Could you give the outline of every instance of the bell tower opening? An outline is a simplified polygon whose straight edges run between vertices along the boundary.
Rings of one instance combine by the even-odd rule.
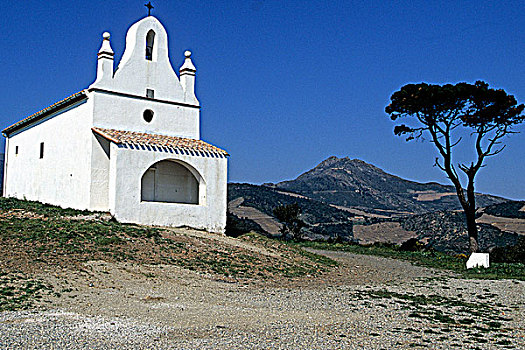
[[[147,60],[151,61],[153,56],[153,49],[154,45],[155,33],[153,30],[149,30],[146,36],[146,49],[145,56],[146,60]]]

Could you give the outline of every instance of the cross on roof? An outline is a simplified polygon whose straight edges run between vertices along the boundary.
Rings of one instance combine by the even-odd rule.
[[[148,3],[143,6],[146,6],[148,9],[148,16],[152,15],[151,14],[151,9],[155,8],[154,7],[151,3],[150,0]]]

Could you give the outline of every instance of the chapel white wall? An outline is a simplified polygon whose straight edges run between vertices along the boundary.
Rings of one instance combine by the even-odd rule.
[[[90,201],[90,210],[99,211],[109,211],[109,182],[110,160],[110,142],[104,138],[92,132],[91,155],[91,162]]]
[[[101,92],[90,92],[91,97],[94,101],[94,113],[93,122],[94,126],[104,128],[157,134],[196,139],[200,138],[199,108],[179,106],[167,103],[151,100],[120,96]],[[143,114],[146,109],[151,109],[154,113],[152,121],[148,123],[143,119]]]
[[[8,163],[5,174],[5,196],[38,201],[55,205],[80,209],[90,209],[91,143],[92,134],[91,127],[92,103],[89,99],[76,106],[57,113],[36,124],[9,135]],[[44,142],[44,157],[40,159],[40,142]],[[18,155],[14,154],[18,145]]]
[[[175,227],[184,226],[207,230],[213,232],[223,233],[226,225],[227,184],[227,157],[220,158],[180,154],[173,152],[134,149],[116,145],[111,143],[110,174],[110,211],[118,221],[123,222]],[[142,176],[150,166],[161,160],[174,160],[182,162],[194,168],[202,177],[205,184],[199,187],[199,196],[204,196],[198,200],[200,205],[190,204],[151,202],[141,202],[141,182]]]

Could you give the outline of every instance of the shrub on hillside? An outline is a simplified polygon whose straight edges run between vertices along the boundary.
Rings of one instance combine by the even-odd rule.
[[[240,218],[233,214],[228,211],[227,214],[227,220],[225,232],[227,236],[233,237],[237,237],[243,234],[250,232],[254,232],[263,233],[265,232],[259,224],[252,220],[245,218]]]
[[[427,246],[441,252],[460,253],[464,253],[468,251],[468,238],[465,218],[463,213],[447,211],[449,212],[437,212],[411,216],[400,220],[400,224],[405,230],[415,232],[419,240],[428,242]],[[517,243],[518,234],[509,232],[503,231],[494,226],[483,223],[478,224],[479,230],[479,243],[482,252],[490,251],[495,247],[501,247],[513,245]]]
[[[286,205],[282,205],[274,208],[273,211],[274,216],[282,223],[282,227],[280,231],[283,238],[299,239],[301,235],[301,229],[307,225],[299,218],[302,211],[300,207],[297,203]]]
[[[319,235],[325,237],[327,242],[338,243],[346,243],[354,241],[353,230],[353,222],[344,222],[346,223],[328,224],[321,224],[314,226],[309,226],[308,231],[314,235]]]
[[[417,238],[411,238],[404,242],[403,242],[399,248],[400,251],[408,251],[412,252],[421,251],[427,250],[425,244],[421,243]]]
[[[504,247],[496,247],[491,251],[490,256],[491,262],[501,263],[525,263],[525,236],[520,236],[518,239],[516,244]]]
[[[502,203],[489,206],[485,208],[484,212],[490,215],[512,218],[525,219],[525,211],[520,211],[525,205],[525,201],[510,201],[508,202]]]

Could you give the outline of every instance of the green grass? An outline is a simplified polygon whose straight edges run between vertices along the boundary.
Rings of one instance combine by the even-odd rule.
[[[371,255],[405,260],[413,263],[417,265],[446,270],[452,271],[465,278],[488,279],[512,279],[525,280],[525,265],[520,263],[492,263],[489,269],[482,268],[466,269],[466,257],[462,256],[457,256],[433,251],[427,252],[412,252],[400,251],[397,246],[390,244],[358,245],[354,244],[315,242],[306,241],[308,242],[295,242],[290,244],[321,250],[329,250],[344,251],[357,254]]]
[[[7,220],[0,220],[0,239],[15,239],[25,242],[41,243],[43,250],[46,243],[53,242],[56,248],[62,249],[68,252],[76,252],[86,249],[90,246],[105,246],[113,244],[118,244],[125,238],[148,238],[160,236],[160,230],[152,228],[140,227],[134,225],[122,224],[115,221],[72,220],[68,219],[70,216],[95,214],[93,212],[70,209],[65,209],[32,201],[27,201],[10,198],[0,198],[0,212],[13,211],[31,212],[37,217],[11,217]]]

